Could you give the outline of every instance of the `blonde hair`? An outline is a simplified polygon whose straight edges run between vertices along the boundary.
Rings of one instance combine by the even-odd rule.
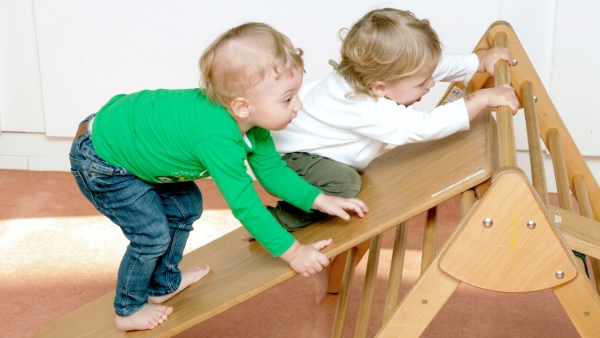
[[[201,86],[210,101],[229,108],[231,100],[242,96],[255,85],[262,81],[269,71],[274,70],[278,76],[303,70],[302,49],[294,48],[289,38],[265,23],[250,22],[230,29],[220,36],[204,51],[199,61],[199,65],[201,73]]]
[[[355,91],[353,95],[365,94],[371,97],[375,97],[371,90],[371,85],[377,81],[383,81],[392,85],[396,83],[401,79],[419,71],[423,66],[438,62],[441,55],[442,45],[436,33],[430,25],[429,20],[418,20],[412,12],[389,8],[384,8],[371,11],[365,15],[352,26],[350,30],[344,29],[340,30],[340,37],[347,31],[346,36],[342,38],[341,55],[341,62],[337,68],[338,73],[342,75]]]

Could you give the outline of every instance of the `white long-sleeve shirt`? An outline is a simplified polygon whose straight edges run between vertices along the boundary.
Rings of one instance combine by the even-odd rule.
[[[304,106],[293,121],[284,130],[271,132],[277,151],[283,154],[293,152],[305,152],[326,157],[358,169],[364,169],[380,152],[388,144],[399,145],[443,138],[461,130],[468,130],[470,125],[467,109],[463,99],[435,108],[429,112],[416,110],[411,107],[407,107],[385,98],[374,99],[365,95],[351,98],[345,96],[354,91],[343,77],[334,71],[324,79],[303,86],[298,94]],[[444,54],[433,75],[434,81],[462,81],[467,83],[478,69],[478,57],[474,54]]]

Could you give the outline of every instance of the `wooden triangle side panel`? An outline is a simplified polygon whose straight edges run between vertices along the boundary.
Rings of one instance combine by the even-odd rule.
[[[504,169],[493,178],[491,187],[467,219],[463,220],[461,230],[452,240],[448,248],[440,258],[440,268],[453,277],[465,283],[484,289],[503,292],[529,292],[547,289],[568,282],[576,277],[577,271],[573,257],[556,228],[543,204],[539,199],[521,171]]]

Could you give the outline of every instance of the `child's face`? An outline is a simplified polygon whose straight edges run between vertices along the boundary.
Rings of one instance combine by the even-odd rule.
[[[385,85],[385,91],[383,96],[397,103],[405,106],[409,106],[421,100],[422,96],[428,93],[435,84],[435,82],[432,77],[435,67],[426,66],[416,73],[404,78],[392,85]]]
[[[273,71],[265,76],[265,79],[251,90],[247,98],[250,104],[250,110],[252,115],[253,125],[261,127],[270,130],[282,130],[297,116],[297,112],[302,108],[302,104],[298,96],[298,92],[301,86],[303,78],[303,71],[299,69],[292,72],[279,75]]]

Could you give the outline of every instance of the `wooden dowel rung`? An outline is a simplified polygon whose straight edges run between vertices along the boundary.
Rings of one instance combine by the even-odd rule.
[[[408,222],[404,222],[396,227],[396,231],[389,276],[388,283],[388,288],[386,297],[383,322],[385,323],[391,317],[399,302],[399,297],[402,278],[408,231]]]
[[[592,219],[594,219],[591,203],[590,202],[586,184],[583,175],[579,174],[575,174],[573,177],[574,185],[573,184],[574,189],[574,193],[578,202],[579,210],[580,214],[585,217]]]
[[[367,336],[368,327],[373,299],[376,278],[377,274],[382,236],[382,234],[379,234],[371,239],[367,266],[363,288],[362,296],[359,309],[356,328],[354,336],[358,338]]]
[[[516,166],[516,150],[512,114],[512,110],[506,106],[501,106],[497,108],[496,117],[498,124],[499,150],[500,166]],[[510,84],[510,75],[506,61],[501,60],[495,63],[495,85],[500,86],[506,84]],[[494,35],[494,46],[499,47],[507,47],[507,35],[503,32],[499,32]]]
[[[423,245],[422,254],[421,269],[421,273],[423,273],[433,260],[435,258],[436,250],[437,223],[437,207],[432,207],[434,208],[429,209],[427,213],[425,226],[424,230]]]
[[[469,189],[461,194],[461,204],[460,215],[461,219],[465,216],[468,211],[473,205],[475,201],[475,192],[473,189]]]
[[[350,291],[357,261],[357,253],[358,249],[354,246],[348,253],[341,291],[340,291],[337,305],[331,337],[336,338],[342,337],[345,320],[347,312],[350,295]]]
[[[526,81],[521,84],[522,95],[528,142],[530,162],[532,178],[532,183],[535,189],[547,208],[549,207],[549,200],[547,188],[545,170],[543,160],[541,142],[538,122],[532,83],[530,81]]]
[[[495,86],[498,86],[506,84],[510,84],[510,76],[507,62],[503,61],[498,61],[495,65]]]
[[[573,203],[570,190],[568,174],[559,132],[556,128],[550,128],[548,131],[548,142],[553,164],[555,174],[555,178],[560,207],[570,212],[574,212]],[[583,260],[576,259],[576,263],[580,266],[581,270],[585,270],[585,266]]]
[[[548,131],[548,142],[553,164],[560,207],[573,213],[573,205],[570,192],[569,181],[559,133],[556,128],[550,128]]]
[[[512,114],[511,109],[505,106],[501,106],[497,108],[496,117],[498,123],[499,151],[499,163],[500,167],[509,166],[516,166],[516,150]]]

